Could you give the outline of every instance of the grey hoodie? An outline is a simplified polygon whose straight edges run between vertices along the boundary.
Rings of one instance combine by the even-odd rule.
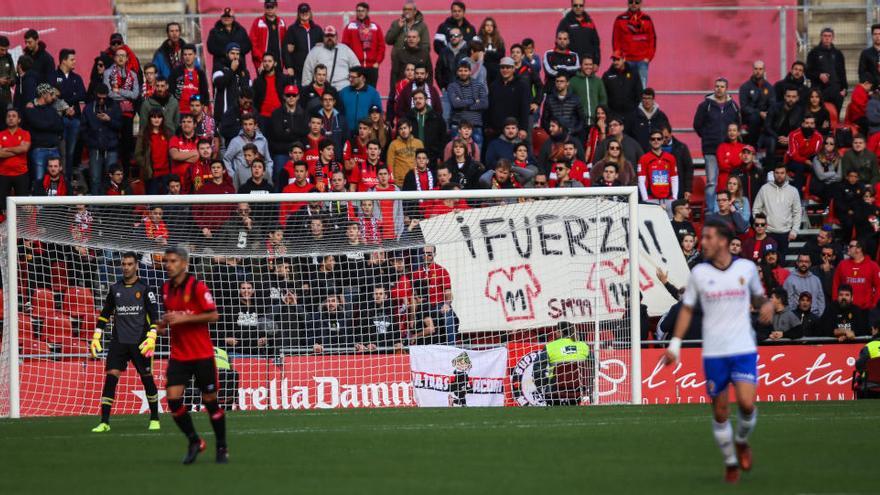
[[[257,146],[259,154],[263,157],[266,167],[266,177],[272,177],[273,167],[273,162],[269,153],[268,142],[260,131],[256,129],[254,138],[252,140],[245,137],[243,129],[237,136],[230,141],[224,154],[223,161],[229,174],[232,178],[236,191],[246,182],[251,178],[251,170],[244,159],[243,152],[243,148],[247,143],[252,143]]]

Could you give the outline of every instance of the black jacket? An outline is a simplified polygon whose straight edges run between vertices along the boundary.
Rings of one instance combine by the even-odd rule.
[[[549,132],[549,123],[552,118],[558,119],[559,122],[575,136],[579,136],[583,135],[585,127],[585,118],[584,111],[579,98],[569,90],[561,100],[556,90],[546,96],[541,117],[541,126]]]
[[[860,81],[865,80],[870,81],[876,87],[880,82],[880,52],[872,46],[863,50],[860,55],[858,65],[858,76]]]
[[[282,56],[284,68],[294,68],[294,77],[301,82],[301,75],[306,57],[311,49],[318,43],[323,42],[323,29],[313,21],[310,24],[309,29],[306,29],[301,22],[297,21],[288,26],[282,44],[283,52]],[[292,52],[289,45],[294,47]],[[341,31],[337,36],[341,36]]]
[[[479,179],[485,170],[482,164],[475,162],[470,156],[460,169],[454,157],[452,157],[444,163],[453,173],[452,182],[457,183],[464,189],[481,189]]]
[[[54,82],[54,78],[56,67],[53,56],[46,50],[46,44],[42,41],[38,41],[38,49],[34,52],[28,52],[25,48],[24,54],[31,56],[34,60],[33,68],[37,73],[39,77],[39,83],[47,83],[51,84]]]
[[[182,91],[185,84],[184,77],[185,66],[181,65],[171,70],[168,80],[170,91],[182,105],[181,99]],[[209,91],[208,78],[204,70],[196,66],[194,69],[198,75],[199,79],[199,94],[204,106],[209,102],[210,95]]]
[[[450,83],[456,80],[456,74],[458,62],[463,59],[469,57],[469,50],[467,45],[463,44],[459,51],[455,52],[449,47],[444,45],[438,53],[434,71],[434,78],[438,86],[441,90],[445,90]]]
[[[569,34],[570,42],[569,48],[576,53],[582,58],[586,56],[591,57],[596,64],[601,63],[600,52],[600,41],[596,25],[588,14],[584,11],[584,18],[581,22],[576,18],[573,11],[569,11],[558,24],[556,32],[564,31]]]
[[[233,22],[231,31],[227,31],[223,25],[222,21],[219,19],[209,33],[207,40],[207,48],[209,52],[213,57],[212,66],[212,70],[216,72],[226,65],[225,63],[227,55],[226,48],[229,43],[237,43],[240,47],[242,65],[245,65],[246,57],[252,50],[252,45],[247,31],[241,24],[236,21]]]
[[[770,137],[775,139],[779,136],[787,136],[791,132],[798,129],[803,119],[803,107],[796,105],[790,109],[786,109],[783,102],[777,102],[770,110],[765,121],[764,129],[764,133]]]
[[[609,68],[602,76],[602,80],[605,86],[608,98],[608,104],[609,108],[612,112],[624,117],[634,111],[640,101],[642,88],[640,76],[632,70],[629,66],[626,66],[622,72],[617,70],[613,67]]]
[[[792,87],[798,90],[799,98],[799,103],[807,102],[808,94],[811,88],[811,81],[805,76],[799,79],[794,79],[790,72],[786,77],[774,84],[774,88],[776,103],[783,102],[785,90],[789,87]]]
[[[258,75],[253,82],[254,100],[254,106],[257,112],[259,112],[266,97],[267,88],[266,73],[263,72]],[[286,85],[295,84],[294,78],[281,73],[281,68],[276,66],[275,75],[275,85],[278,97],[283,106],[284,103],[284,89]]]
[[[529,123],[530,105],[532,98],[530,87],[527,80],[515,76],[510,83],[506,83],[500,77],[489,86],[489,108],[484,122],[487,128],[493,129],[500,133],[503,129],[505,119],[512,117],[518,120],[520,130],[529,130]]]
[[[58,68],[53,85],[59,89],[60,97],[69,105],[74,109],[75,117],[81,116],[80,103],[85,102],[86,94],[86,89],[83,80],[79,75],[72,71],[67,76]]]
[[[303,108],[297,105],[294,112],[287,111],[285,104],[281,107],[273,111],[270,121],[270,128],[267,136],[269,143],[269,150],[274,155],[287,155],[292,144],[297,141],[304,142],[305,138],[309,131],[308,120],[308,116]],[[276,164],[276,167],[283,167],[283,164]]]
[[[842,89],[848,89],[844,55],[840,50],[833,45],[827,48],[819,44],[808,53],[806,65],[806,76],[810,79],[812,87],[817,88],[838,91]],[[821,73],[825,73],[829,74],[829,80],[827,84],[822,83],[819,78]]]
[[[776,94],[774,89],[766,79],[762,79],[757,82],[754,78],[750,78],[740,86],[739,93],[739,99],[743,121],[748,124],[749,119],[756,117],[759,118],[759,112],[767,112],[776,101]]]
[[[246,67],[246,59],[242,58],[238,69],[234,71],[228,66],[228,60],[224,59],[217,65],[215,65],[215,71],[212,76],[214,89],[214,117],[218,124],[227,109],[237,107],[239,96],[245,88],[250,86],[250,78],[249,73]]]
[[[673,136],[671,145],[668,150],[664,145],[664,150],[669,152],[676,158],[677,166],[677,171],[679,179],[679,198],[683,198],[685,192],[692,192],[693,188],[693,181],[694,167],[691,153],[688,146],[683,142]]]
[[[412,109],[408,114],[408,118],[414,125],[413,134],[422,141],[433,164],[437,163],[442,157],[444,148],[448,140],[447,129],[446,124],[441,115],[432,109],[428,109],[424,119],[424,132],[420,138],[418,131],[418,118],[416,110]]]
[[[26,109],[26,105],[31,102],[36,98],[36,89],[39,83],[40,76],[33,68],[21,76],[17,77],[16,85],[17,89],[14,96],[13,105],[19,112],[23,116]],[[5,127],[5,119],[4,124]]]
[[[31,108],[24,108],[24,127],[31,133],[31,149],[42,148],[57,148],[60,143],[61,135],[64,129],[63,119],[58,113],[52,105],[38,105]]]
[[[313,114],[321,109],[321,95],[317,92],[312,84],[300,86],[299,104],[305,109],[308,115]],[[335,89],[329,82],[324,84],[324,91],[334,95],[336,102],[335,108],[341,112],[344,112],[344,107],[336,89]]]
[[[463,40],[466,44],[472,40],[476,35],[476,28],[465,18],[462,19],[462,24],[459,26],[457,22],[451,17],[447,17],[438,28],[433,43],[434,51],[439,54],[443,51],[449,40],[448,36],[449,32],[452,28],[459,28],[463,36]]]
[[[669,120],[666,114],[655,105],[656,109],[650,117],[644,112],[642,105],[638,105],[635,110],[625,117],[625,132],[632,137],[639,143],[643,150],[650,150],[650,144],[649,140],[651,132],[658,131],[665,125],[669,125]]]

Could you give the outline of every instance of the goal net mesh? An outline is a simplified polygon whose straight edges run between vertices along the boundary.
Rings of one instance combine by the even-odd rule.
[[[190,272],[206,282],[218,305],[221,320],[211,326],[213,344],[229,356],[230,368],[219,369],[220,399],[226,408],[246,410],[445,405],[518,405],[626,403],[631,401],[630,305],[627,197],[621,196],[406,201],[397,199],[150,205],[146,196],[110,205],[89,204],[89,197],[78,205],[17,205],[17,242],[13,247],[2,234],[3,288],[9,293],[8,257],[15,257],[18,298],[4,297],[4,319],[0,374],[0,416],[10,415],[10,334],[18,334],[18,385],[21,416],[98,414],[113,321],[103,335],[104,353],[92,358],[88,344],[111,286],[121,279],[121,254],[131,251],[139,256],[139,277],[160,294],[165,277],[162,254],[167,245],[183,246],[190,251]],[[147,412],[147,403],[136,371],[130,363],[117,388],[113,414]],[[578,359],[576,346],[563,351],[570,359],[551,363],[544,344],[566,335],[589,346],[589,359]],[[160,389],[164,387],[169,337],[160,336],[152,368]],[[199,405],[195,387],[187,392],[188,403]],[[8,315],[17,314],[17,328],[10,328]]]

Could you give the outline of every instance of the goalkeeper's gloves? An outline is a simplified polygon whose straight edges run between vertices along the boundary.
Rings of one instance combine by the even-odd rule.
[[[680,352],[682,344],[682,339],[678,337],[673,337],[670,342],[667,348],[666,352],[674,356],[676,362],[680,356]]]
[[[103,349],[101,344],[102,330],[99,328],[95,328],[90,344],[90,350],[93,357],[96,358],[98,353],[102,352]]]
[[[143,356],[148,357],[152,357],[155,351],[156,341],[157,334],[155,330],[151,329],[147,334],[146,338],[139,346],[140,351]]]

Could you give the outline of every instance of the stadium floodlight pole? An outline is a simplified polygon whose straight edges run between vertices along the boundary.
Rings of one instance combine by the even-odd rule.
[[[631,351],[632,355],[630,373],[631,371],[632,404],[641,404],[642,387],[641,358],[640,323],[640,290],[639,281],[640,273],[638,248],[639,244],[638,213],[638,190],[630,190],[629,195],[629,227],[630,283],[630,313]]]
[[[7,254],[7,283],[5,295],[5,325],[8,330],[7,335],[9,351],[9,418],[20,418],[20,395],[19,352],[18,311],[18,281],[17,272],[18,268],[17,261],[17,215],[15,198],[10,196],[7,200],[6,220],[7,234],[6,244]]]

